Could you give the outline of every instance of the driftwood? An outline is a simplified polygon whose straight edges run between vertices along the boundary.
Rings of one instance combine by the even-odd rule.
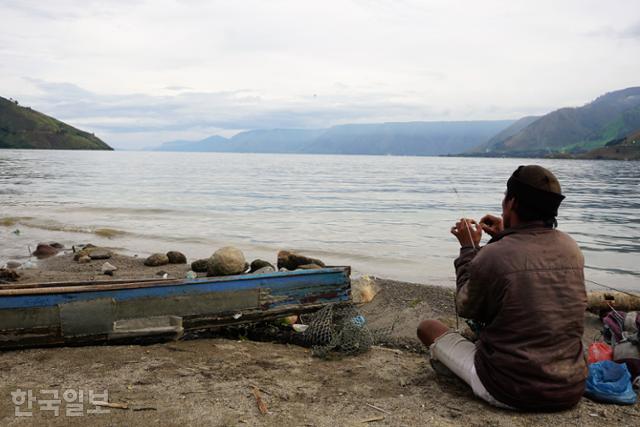
[[[587,294],[587,310],[593,312],[597,313],[603,310],[609,310],[612,308],[616,310],[627,311],[640,310],[640,295],[635,295],[631,293],[612,291],[592,291]]]
[[[380,421],[386,420],[384,416],[378,416],[376,417],[372,417],[358,421],[363,424],[375,422]]]
[[[370,407],[383,413],[391,415],[391,412],[390,412],[379,407],[368,403],[365,404]]]
[[[259,411],[262,415],[266,415],[268,413],[268,409],[266,404],[262,398],[259,389],[253,385],[252,390],[253,394],[256,400],[256,403]]]
[[[104,402],[100,401],[90,401],[91,405],[96,406],[112,408],[121,409],[130,409],[127,403]]]

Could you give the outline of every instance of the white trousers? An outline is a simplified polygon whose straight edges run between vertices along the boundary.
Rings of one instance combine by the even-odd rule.
[[[474,358],[476,351],[476,345],[458,333],[451,331],[437,338],[430,347],[431,357],[441,362],[471,387],[475,395],[492,405],[500,408],[509,409],[513,408],[498,401],[488,392],[482,383],[477,374],[474,362]]]

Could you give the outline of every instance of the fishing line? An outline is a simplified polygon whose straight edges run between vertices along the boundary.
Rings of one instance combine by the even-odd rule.
[[[477,250],[475,243],[471,234],[469,223],[467,221],[466,216],[462,212],[462,220],[464,221],[466,229],[474,251]],[[454,306],[456,321],[456,331],[459,332],[460,330],[459,321],[459,317],[457,305],[457,289],[453,296],[454,302]],[[458,202],[461,206],[461,199],[457,190],[455,187],[452,187],[455,194],[456,194]]]
[[[592,280],[586,279],[585,280],[585,281],[607,289],[615,291],[636,298],[640,298],[640,295],[634,294],[624,291],[605,285],[599,283]]]
[[[470,227],[465,215],[462,212],[462,218],[461,218],[465,224],[465,226],[473,248],[475,250],[477,249],[474,241],[470,231]],[[460,201],[460,197],[458,192],[456,188],[454,186],[453,189],[457,197],[458,201],[459,203]]]

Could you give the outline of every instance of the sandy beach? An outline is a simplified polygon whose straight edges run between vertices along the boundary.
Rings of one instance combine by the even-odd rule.
[[[310,349],[286,343],[252,341],[242,338],[217,336],[142,346],[138,345],[67,347],[6,351],[0,353],[0,424],[5,425],[83,425],[89,422],[94,425],[216,425],[323,426],[346,425],[501,425],[631,425],[640,421],[639,404],[629,407],[597,404],[585,398],[572,410],[551,414],[518,413],[495,409],[475,398],[467,386],[455,378],[434,371],[429,364],[428,354],[415,338],[415,328],[422,318],[437,318],[454,327],[453,289],[372,278],[378,292],[371,303],[361,305],[360,310],[371,329],[394,329],[366,354],[329,360],[314,358]],[[80,417],[67,416],[64,402],[58,416],[35,405],[31,417],[16,417],[11,392],[18,390],[48,390],[109,391],[109,402],[122,407],[103,408],[109,413],[87,414],[88,409],[96,409],[86,401]],[[37,268],[22,271],[19,283],[99,279],[104,277],[100,270],[104,260],[94,260],[83,265],[73,261],[73,254],[67,253],[38,262]],[[189,264],[145,267],[142,258],[114,254],[109,262],[118,267],[115,278],[154,278],[162,270],[172,277],[185,277]],[[601,328],[597,316],[586,313],[584,342],[589,343]],[[254,393],[256,389],[269,412],[260,414]]]

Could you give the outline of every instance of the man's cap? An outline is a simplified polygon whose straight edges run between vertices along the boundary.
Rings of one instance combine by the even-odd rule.
[[[559,181],[551,171],[538,165],[527,165],[525,166],[519,166],[509,179],[507,183],[507,187],[510,192],[515,195],[518,200],[546,216],[551,217],[557,216],[558,208],[565,197],[562,193]]]

